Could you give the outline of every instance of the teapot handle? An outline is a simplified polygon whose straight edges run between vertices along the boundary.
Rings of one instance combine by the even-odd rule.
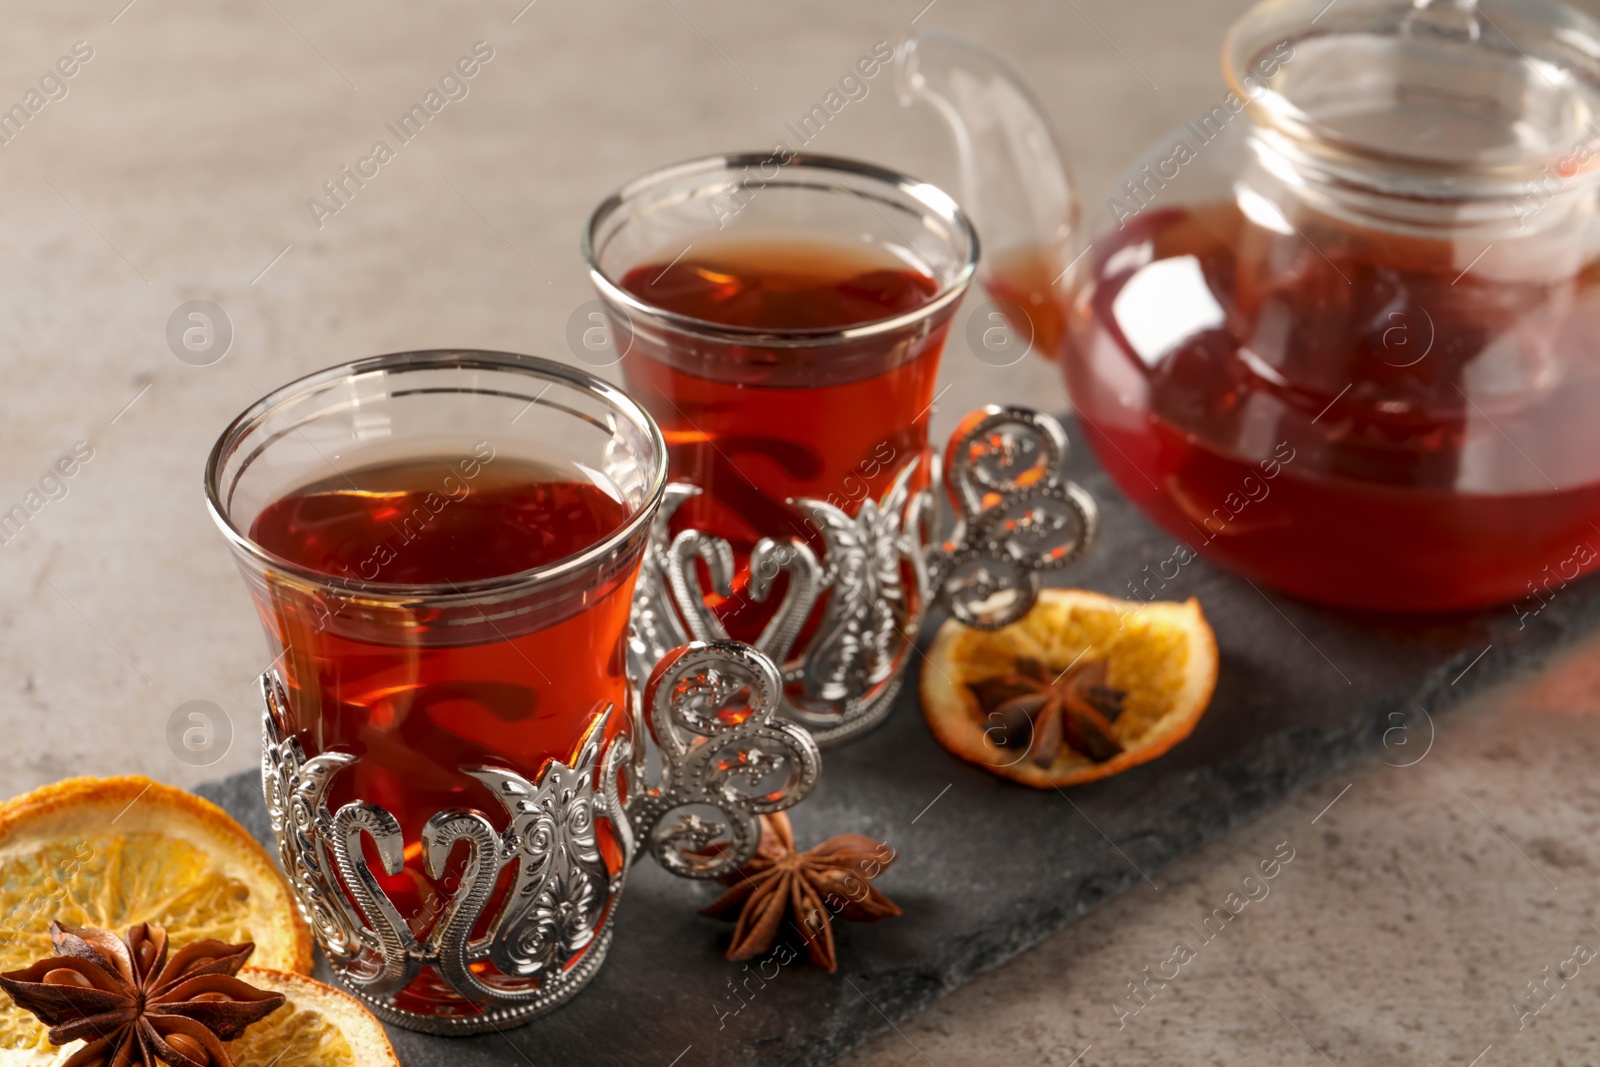
[[[999,259],[1023,250],[1043,256],[1061,272],[1071,265],[1076,252],[1079,208],[1075,185],[1047,119],[1026,86],[998,58],[964,38],[938,30],[922,30],[903,40],[896,53],[896,84],[902,105],[910,107],[920,100],[932,106],[949,126],[959,158],[962,206],[974,220],[991,266]]]

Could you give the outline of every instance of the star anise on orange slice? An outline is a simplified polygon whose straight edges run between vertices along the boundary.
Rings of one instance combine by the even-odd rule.
[[[1125,693],[1106,684],[1107,667],[1103,660],[1076,663],[1055,671],[1037,659],[1019,656],[1012,672],[967,683],[992,725],[991,740],[1002,747],[1025,749],[1033,762],[1042,767],[1051,767],[1063,745],[1097,763],[1109,760],[1125,751],[1114,724],[1122,712]]]
[[[1103,779],[1158,758],[1191,734],[1206,710],[1219,674],[1218,642],[1197,601],[1127,601],[1083,589],[1042,589],[1032,610],[1020,620],[995,630],[979,630],[950,619],[939,629],[921,665],[921,700],[926,721],[940,744],[959,757],[1000,776],[1037,788],[1053,790]]]
[[[154,1067],[158,1062],[175,1067],[233,1067],[224,1045],[285,1003],[283,994],[260,990],[234,977],[254,950],[254,944],[230,945],[214,940],[194,941],[169,956],[166,932],[161,927],[138,923],[121,939],[108,931],[51,923],[50,937],[58,955],[0,976],[0,986],[20,1006],[49,1026],[49,1041],[60,1046],[79,1039],[88,1042],[66,1061],[65,1067]]]
[[[707,916],[737,922],[726,956],[731,961],[749,960],[769,950],[783,931],[786,917],[804,942],[808,960],[832,973],[838,968],[831,923],[834,917],[864,923],[900,915],[902,911],[871,883],[896,858],[893,848],[858,834],[839,834],[804,852],[796,849],[791,822],[784,813],[761,816],[762,838],[754,858],[721,880],[732,888],[700,912]]]

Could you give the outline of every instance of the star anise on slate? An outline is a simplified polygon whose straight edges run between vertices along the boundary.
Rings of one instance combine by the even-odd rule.
[[[831,921],[836,917],[859,922],[874,922],[901,914],[901,910],[871,883],[896,858],[893,849],[860,834],[839,834],[804,852],[797,851],[787,814],[762,815],[762,838],[755,857],[721,880],[732,888],[700,912],[706,916],[737,921],[726,958],[735,961],[751,959],[769,950],[780,935],[786,916],[804,942],[808,960],[832,973],[837,967]]]
[[[175,1067],[233,1067],[224,1045],[284,1003],[284,995],[257,989],[234,976],[254,950],[254,944],[229,945],[217,940],[192,941],[168,958],[167,935],[160,926],[135,924],[122,939],[105,930],[72,927],[52,922],[49,935],[58,954],[19,971],[0,974],[0,986],[20,1006],[48,1025],[50,1042],[59,1045],[82,1039],[88,1043],[67,1060],[65,1067],[152,1067],[159,1062]]]
[[[1063,745],[1099,764],[1124,751],[1114,726],[1123,709],[1124,692],[1107,686],[1105,661],[1072,664],[1064,670],[1054,671],[1035,658],[1017,658],[1014,672],[967,683],[986,715],[988,737],[1002,747],[1025,749],[1033,762],[1042,767],[1052,766]]]

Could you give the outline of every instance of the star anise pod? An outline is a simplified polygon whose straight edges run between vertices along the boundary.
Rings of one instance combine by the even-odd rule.
[[[57,1046],[81,1039],[88,1043],[68,1059],[64,1067],[153,1067],[159,1062],[175,1067],[233,1067],[223,1044],[285,1003],[283,994],[260,990],[234,977],[253,951],[255,944],[229,945],[217,940],[192,941],[168,958],[168,939],[162,927],[138,923],[121,940],[109,931],[51,923],[50,937],[58,954],[19,971],[0,974],[0,986],[19,1005],[50,1027],[48,1038]]]
[[[967,684],[987,716],[989,738],[1002,747],[1027,749],[1029,759],[1041,767],[1051,767],[1063,745],[1099,764],[1125,751],[1114,726],[1123,709],[1124,692],[1107,686],[1105,661],[1077,663],[1055,672],[1036,659],[1024,657],[1017,659],[1013,672]]]
[[[804,942],[808,960],[832,973],[837,967],[831,922],[834,917],[860,922],[874,922],[901,914],[901,910],[871,883],[896,858],[893,849],[862,835],[839,834],[804,852],[797,851],[787,814],[762,815],[762,838],[754,858],[721,880],[732,888],[700,912],[706,916],[737,921],[726,958],[735,961],[751,959],[769,950],[779,936],[787,916]]]

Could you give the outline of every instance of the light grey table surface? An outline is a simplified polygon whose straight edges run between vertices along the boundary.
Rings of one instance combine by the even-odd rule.
[[[915,21],[968,34],[1007,56],[1046,102],[1094,212],[1126,161],[1221,90],[1215,54],[1234,0],[746,4],[686,0],[487,2],[417,5],[289,0],[9,3],[0,40],[0,105],[18,101],[80,40],[94,55],[0,152],[0,369],[0,511],[26,499],[58,458],[83,441],[93,456],[0,552],[0,792],[13,793],[71,773],[142,773],[184,785],[252,766],[256,744],[255,677],[266,659],[253,612],[200,499],[201,462],[225,421],[268,388],[323,365],[377,352],[444,345],[512,349],[568,359],[567,319],[590,295],[576,249],[580,223],[605,191],[658,164],[718,150],[767,147],[877,41],[896,41]],[[866,1048],[856,1064],[1599,1063],[1600,968],[1586,966],[1519,1030],[1516,1004],[1581,942],[1600,950],[1596,911],[1600,657],[1590,649],[1549,674],[1445,717],[1424,761],[1389,750],[1184,861]],[[809,147],[869,158],[947,183],[953,171],[930,116],[901,111],[882,76]],[[306,205],[479,40],[494,52],[470,87],[320,228]],[[1297,855],[1270,892],[1120,1029],[1112,1006],[1283,840]],[[1001,371],[975,360],[957,323],[934,427],[944,432],[968,406],[997,399],[1065,409],[1053,369],[1033,358]],[[191,298],[217,302],[236,331],[228,356],[206,368],[179,362],[165,340],[168,315]],[[174,709],[194,699],[221,707],[235,736],[197,761],[168,743]]]

